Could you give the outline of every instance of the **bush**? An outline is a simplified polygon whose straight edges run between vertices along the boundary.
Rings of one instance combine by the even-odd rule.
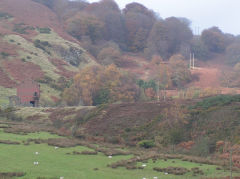
[[[0,19],[8,19],[13,17],[13,16],[9,14],[4,12],[0,12]]]
[[[162,168],[156,167],[152,169],[158,172],[164,172],[169,174],[178,175],[183,175],[187,173],[188,171],[189,173],[189,170],[185,168],[181,167],[172,167]]]
[[[146,148],[151,148],[155,146],[155,144],[153,140],[142,140],[144,141],[141,141],[137,144],[141,147]]]
[[[9,55],[9,54],[5,52],[1,52],[0,55],[4,58],[8,57]]]
[[[27,30],[34,30],[34,27],[27,26],[23,23],[18,23],[20,24],[14,24],[13,31],[18,33],[21,34],[28,34]]]
[[[41,49],[49,54],[51,53],[45,49],[47,48],[45,47],[51,47],[51,44],[47,41],[41,41],[37,39],[37,40],[34,41],[34,46],[37,48]]]
[[[102,89],[100,90],[99,90],[95,96],[93,98],[93,104],[94,106],[108,103],[109,99],[109,93],[110,93],[108,89]]]
[[[50,34],[51,33],[51,29],[47,27],[48,28],[37,28],[37,30],[41,33],[46,34]]]
[[[234,102],[240,102],[240,95],[221,95],[217,96],[211,97],[205,99],[200,102],[199,102],[194,106],[190,108],[195,109],[200,108],[205,109],[209,109],[211,107],[216,106],[214,107],[219,106],[224,106],[230,104]]]
[[[201,137],[203,138],[200,138],[192,148],[190,151],[192,155],[194,155],[202,157],[206,157],[211,153],[215,152],[216,146],[216,142],[214,140],[210,140],[210,139],[206,137]]]

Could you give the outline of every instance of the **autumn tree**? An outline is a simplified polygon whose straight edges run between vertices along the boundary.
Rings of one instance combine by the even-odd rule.
[[[84,36],[89,36],[91,40],[93,43],[97,40],[102,38],[102,36],[104,29],[104,23],[97,17],[93,15],[82,12],[79,12],[73,17],[69,19],[68,19],[67,23],[68,23],[67,27],[67,31],[72,35],[78,39],[80,39]]]
[[[206,60],[210,57],[210,53],[207,46],[205,44],[201,38],[193,38],[191,42],[191,52],[194,53],[195,57],[198,59],[202,60]]]
[[[70,88],[66,89],[63,95],[63,99],[69,103],[67,104],[76,104],[75,101],[82,101],[84,105],[96,105],[104,103],[109,103],[119,101],[135,101],[137,97],[138,93],[136,85],[128,75],[125,75],[120,72],[114,64],[105,67],[97,66],[87,67],[74,77],[74,83]],[[70,97],[71,95],[75,97],[75,98]]]
[[[118,46],[119,45],[113,44],[112,44],[108,46],[103,48],[99,53],[97,57],[98,60],[100,64],[107,65],[109,65],[114,64],[118,66],[120,64],[121,56],[121,52]]]
[[[117,4],[114,0],[102,0],[99,2],[90,4],[85,10],[88,13],[93,14],[101,20],[104,24],[104,33],[102,34],[104,39],[108,41],[110,40],[115,42],[119,44],[121,48],[123,45],[124,47],[126,31],[124,24],[124,20],[120,10]]]
[[[171,69],[169,68],[168,64],[162,63],[158,65],[158,70],[156,74],[155,75],[155,79],[157,83],[157,89],[158,87],[157,91],[158,99],[161,97],[159,96],[163,97],[164,101],[166,98],[166,89],[168,89],[172,87],[171,73]]]
[[[191,39],[193,38],[192,32],[189,27],[189,23],[185,20],[180,19],[173,17],[162,20],[158,20],[154,25],[151,31],[147,41],[147,46],[145,50],[145,52],[146,56],[151,57],[151,55],[156,54],[160,55],[161,56],[165,59],[167,59],[172,55],[179,52],[180,51],[182,46],[186,46],[186,44],[189,44]]]
[[[240,42],[236,43],[231,44],[233,45],[228,46],[226,50],[226,53],[228,60],[227,64],[228,63],[234,65],[239,62],[240,62]]]
[[[150,32],[155,21],[155,17],[154,13],[142,5],[138,3],[129,3],[131,4],[127,4],[123,12],[125,23],[127,34],[127,41],[128,49],[131,51],[136,52],[143,51],[146,46],[146,41]]]
[[[201,35],[201,39],[202,39],[204,43],[208,48],[211,52],[221,53],[222,52],[226,49],[226,44],[225,37],[221,30],[217,27],[213,27],[209,29],[203,31]]]
[[[171,78],[173,85],[177,87],[177,88],[181,88],[186,84],[191,81],[191,73],[188,67],[188,63],[185,61],[183,56],[179,54],[175,55],[173,55],[169,60],[171,71],[172,71]]]

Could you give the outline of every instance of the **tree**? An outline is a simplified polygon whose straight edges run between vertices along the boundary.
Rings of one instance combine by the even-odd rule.
[[[80,97],[79,90],[77,88],[73,87],[69,88],[66,88],[63,93],[62,97],[65,102],[67,103],[67,105],[71,106],[78,105],[80,101],[79,98]]]
[[[126,32],[124,24],[124,20],[120,10],[117,4],[114,0],[101,0],[100,2],[94,3],[90,5],[89,6],[86,10],[87,13],[93,14],[101,20],[104,24],[104,33],[102,34],[104,39],[108,41],[111,40],[119,44],[121,48],[123,47],[125,42],[125,38]]]
[[[240,62],[240,43],[233,43],[232,45],[228,46],[226,50],[226,54],[228,59],[228,63],[234,65],[239,62]]]
[[[191,52],[194,53],[194,54],[197,59],[206,60],[210,57],[210,53],[207,46],[205,44],[202,39],[198,38],[193,38],[191,42]]]
[[[174,17],[173,17],[163,20],[159,20],[154,24],[147,41],[147,47],[145,50],[145,54],[149,57],[154,54],[154,55],[158,54],[166,60],[167,59],[172,55],[179,52],[180,51],[182,46],[186,46],[186,44],[189,44],[193,36],[192,32],[189,27],[189,24],[182,20]]]
[[[226,48],[226,43],[224,34],[219,29],[218,27],[213,27],[209,29],[203,31],[201,35],[201,38],[206,46],[207,46],[209,51],[219,53],[223,52]]]
[[[172,73],[171,78],[173,85],[177,87],[177,88],[181,88],[186,84],[191,81],[191,73],[188,67],[188,62],[187,64],[185,60],[184,62],[184,57],[182,55],[178,54],[179,55],[173,55],[170,59],[169,61]]]
[[[102,49],[99,53],[97,58],[100,64],[107,65],[109,65],[114,64],[118,66],[120,64],[121,54],[120,50],[117,45],[113,45],[106,47]]]
[[[92,42],[95,43],[96,41],[97,40],[102,38],[102,36],[104,29],[104,23],[95,16],[93,15],[81,12],[78,13],[67,21],[67,31],[73,36],[78,39],[80,39],[84,36],[89,36]]]
[[[123,11],[125,21],[125,25],[127,33],[127,41],[128,49],[131,51],[136,52],[143,51],[146,46],[146,41],[154,23],[156,19],[154,13],[142,5],[138,3],[131,3],[127,5]]]
[[[110,103],[118,101],[135,101],[137,97],[138,93],[136,86],[131,77],[123,74],[118,70],[114,64],[104,67],[100,66],[96,66],[88,67],[83,70],[74,77],[74,82],[70,88],[66,89],[64,95],[64,100],[69,104],[74,105],[77,103],[74,101],[82,101],[84,105],[96,105],[104,103]]]

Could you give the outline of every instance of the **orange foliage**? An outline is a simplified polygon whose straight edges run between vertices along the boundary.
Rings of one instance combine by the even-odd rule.
[[[190,141],[186,142],[183,142],[178,145],[178,146],[187,150],[190,150],[195,143],[194,141]]]
[[[155,98],[156,94],[156,93],[153,88],[148,88],[145,90],[145,94],[148,98],[153,99]]]
[[[134,101],[136,94],[136,89],[128,76],[124,75],[118,70],[116,66],[112,64],[106,67],[98,66],[88,67],[83,70],[74,77],[74,82],[72,86],[64,91],[63,98],[70,105],[79,104],[75,102],[82,101],[84,105],[92,105],[94,96],[101,90],[107,90],[109,93],[108,100],[109,102],[122,101]]]

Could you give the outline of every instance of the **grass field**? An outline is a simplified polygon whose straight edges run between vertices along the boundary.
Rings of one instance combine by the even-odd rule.
[[[153,167],[166,167],[171,166],[184,167],[190,169],[194,167],[198,167],[204,171],[206,177],[225,176],[229,174],[221,170],[216,170],[217,166],[211,165],[200,165],[200,164],[171,159],[166,161],[162,160],[158,160],[154,164],[151,159],[146,163],[146,167],[141,170],[128,170],[122,167],[121,168],[113,169],[106,166],[109,164],[120,160],[132,158],[132,155],[122,156],[114,156],[110,158],[100,153],[96,155],[68,155],[65,153],[71,153],[74,151],[88,151],[93,150],[86,147],[81,146],[66,148],[56,148],[53,146],[49,146],[46,144],[36,144],[32,143],[29,145],[24,145],[22,144],[18,145],[0,144],[0,172],[26,172],[25,176],[20,178],[29,179],[34,179],[38,177],[45,177],[49,179],[64,177],[64,179],[140,179],[144,178],[151,179],[157,177],[163,179],[173,179],[200,178],[203,176],[192,177],[192,171],[183,176],[167,175],[153,170]],[[50,134],[45,132],[33,133],[26,135],[21,135],[5,133],[0,128],[0,140],[8,140],[22,142],[30,138],[35,139],[39,139],[58,138],[59,136]],[[33,165],[36,161],[40,163],[37,165]],[[144,163],[139,163],[136,165],[140,166]],[[39,151],[38,155],[34,154]]]

